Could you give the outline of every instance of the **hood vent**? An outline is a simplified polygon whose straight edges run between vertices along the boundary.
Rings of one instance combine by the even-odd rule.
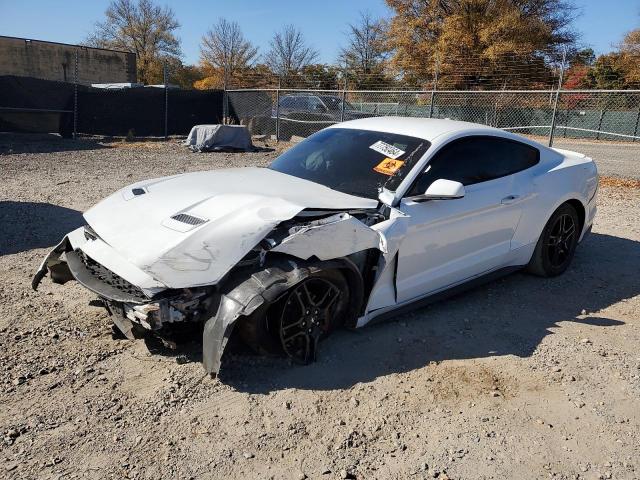
[[[173,220],[192,226],[197,226],[207,222],[207,220],[184,213],[180,213],[169,217]]]
[[[133,188],[127,187],[122,191],[122,195],[124,199],[124,200],[128,201],[133,199],[134,198],[144,195],[147,193],[146,187],[142,186],[144,187],[137,187]]]
[[[162,222],[162,225],[173,230],[185,233],[202,225],[208,222],[208,219],[199,217],[185,213],[179,213],[173,215]]]

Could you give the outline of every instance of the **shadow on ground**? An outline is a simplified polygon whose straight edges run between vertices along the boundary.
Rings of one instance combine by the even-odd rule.
[[[563,322],[577,322],[587,325],[605,328],[618,326],[624,323],[597,315],[598,311],[627,298],[640,294],[637,273],[640,269],[640,242],[613,236],[594,233],[582,243],[569,270],[560,277],[545,279],[518,273],[388,321],[353,332],[342,331],[335,334],[322,345],[317,363],[305,366],[291,365],[285,359],[272,359],[234,353],[225,357],[220,376],[222,381],[242,391],[261,393],[286,388],[332,390],[348,388],[360,382],[368,382],[385,375],[406,372],[423,367],[433,361],[479,358],[508,355],[528,358],[546,336],[563,327]],[[595,315],[583,317],[582,310]]]
[[[68,232],[75,229],[84,224],[82,213],[75,210],[47,203],[31,202],[0,201],[0,256],[17,253],[37,248],[51,247],[56,245]]]
[[[80,138],[76,140],[67,138],[63,138],[56,134],[32,133],[0,133],[0,155],[28,153],[45,153],[99,149],[106,148],[110,148],[101,143],[103,139],[95,138]]]

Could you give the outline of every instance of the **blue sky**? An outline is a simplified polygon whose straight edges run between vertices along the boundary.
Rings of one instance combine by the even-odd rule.
[[[302,0],[181,0],[156,0],[171,6],[182,25],[179,31],[186,63],[197,62],[199,55],[199,44],[201,36],[220,16],[239,22],[247,38],[259,46],[262,52],[266,51],[273,31],[288,23],[293,23],[302,29],[307,39],[320,53],[320,61],[333,63],[344,39],[347,23],[357,20],[359,10],[367,10],[375,15],[384,16],[390,13],[383,0],[325,0],[317,2],[306,2]],[[0,35],[23,37],[69,43],[77,43],[86,37],[95,21],[101,19],[109,0],[67,0],[63,2],[50,0],[0,0]],[[582,34],[582,43],[592,47],[598,53],[609,51],[612,45],[620,41],[625,31],[640,27],[640,0],[573,0],[582,13],[576,22],[576,27]]]

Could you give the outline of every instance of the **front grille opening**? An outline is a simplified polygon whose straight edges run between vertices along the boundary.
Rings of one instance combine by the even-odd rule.
[[[82,250],[78,249],[76,251],[87,269],[96,279],[122,292],[136,297],[142,300],[149,300],[142,290],[108,269],[85,254]]]
[[[194,226],[200,225],[207,222],[207,220],[187,214],[181,213],[175,215],[171,217],[171,219],[179,222]]]

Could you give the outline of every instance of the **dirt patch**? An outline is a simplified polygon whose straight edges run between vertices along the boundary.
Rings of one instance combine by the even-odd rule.
[[[602,187],[609,187],[627,189],[640,189],[640,180],[630,179],[626,179],[611,177],[601,176],[599,179],[599,185]]]
[[[4,186],[0,192],[0,367],[0,470],[3,478],[345,478],[406,478],[631,479],[640,477],[637,448],[640,443],[640,224],[640,191],[632,184],[603,180],[598,199],[599,209],[592,235],[581,244],[570,270],[559,278],[541,279],[518,273],[456,297],[355,332],[339,331],[323,344],[318,362],[303,368],[284,359],[256,357],[239,348],[225,357],[220,379],[208,379],[200,365],[197,339],[177,353],[151,349],[142,341],[113,340],[105,311],[89,304],[92,295],[74,283],[59,287],[45,280],[38,294],[30,290],[31,275],[49,248],[82,219],[81,212],[116,189],[138,180],[183,172],[248,165],[266,166],[278,152],[193,154],[173,142],[133,148],[108,148],[96,141],[83,144],[45,140],[36,144],[4,139],[11,146],[0,158]]]

